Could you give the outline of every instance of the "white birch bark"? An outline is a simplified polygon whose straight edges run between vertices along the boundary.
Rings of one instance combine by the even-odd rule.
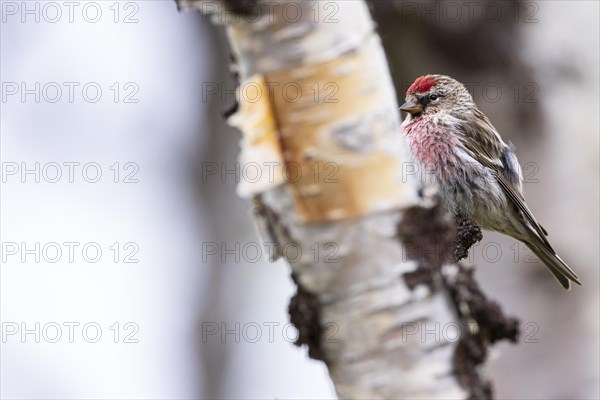
[[[397,225],[402,224],[406,209],[418,203],[415,186],[396,179],[400,192],[387,188],[392,180],[382,177],[378,187],[372,188],[386,200],[367,199],[369,192],[362,192],[343,179],[338,189],[346,204],[337,209],[327,206],[324,213],[303,210],[295,187],[285,183],[259,190],[261,200],[273,216],[268,223],[279,244],[295,243],[302,249],[301,258],[289,262],[301,287],[318,297],[321,325],[334,329],[320,345],[339,398],[418,398],[437,399],[464,398],[468,396],[453,373],[453,356],[455,344],[447,342],[440,329],[448,323],[459,324],[452,303],[443,291],[432,291],[424,284],[410,291],[401,275],[417,269],[417,263],[407,259],[408,250],[397,236]],[[386,60],[367,7],[363,1],[341,1],[336,3],[335,23],[324,22],[325,11],[321,3],[321,16],[315,18],[313,1],[295,2],[306,16],[296,23],[281,17],[286,1],[273,2],[260,18],[237,18],[230,15],[222,4],[209,1],[179,0],[181,8],[197,8],[204,12],[217,12],[213,20],[226,22],[231,45],[237,58],[242,82],[258,74],[293,80],[324,64],[354,53],[366,54],[370,61],[368,65],[357,63],[358,67],[337,65],[339,75],[357,74],[352,88],[339,91],[351,97],[349,90],[354,90],[354,98],[341,98],[344,107],[358,107],[355,112],[343,114],[339,103],[303,102],[282,105],[278,111],[277,128],[285,145],[287,130],[295,131],[294,121],[318,120],[319,135],[311,140],[310,152],[320,160],[336,162],[351,171],[354,165],[369,157],[393,157],[398,168],[406,159],[399,148],[399,113]],[[334,243],[337,253],[330,258],[323,256],[315,257],[314,244]],[[370,91],[377,94],[376,101],[361,102],[361,93],[367,96]],[[360,206],[348,206],[348,197],[359,202]],[[242,108],[237,118],[250,118]],[[341,139],[336,133],[341,125],[345,126]],[[424,338],[422,331],[426,326],[432,331]],[[313,190],[318,194],[323,188],[318,186]],[[316,198],[316,203],[329,200]],[[247,127],[243,120],[238,125]],[[284,111],[287,119],[280,118]]]

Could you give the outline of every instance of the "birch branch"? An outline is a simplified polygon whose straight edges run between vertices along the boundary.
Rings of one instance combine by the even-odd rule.
[[[310,356],[325,361],[339,398],[491,398],[491,385],[480,375],[480,366],[486,358],[488,344],[503,338],[517,339],[517,321],[503,316],[498,306],[487,300],[473,280],[471,271],[457,263],[482,233],[467,221],[459,221],[458,239],[454,222],[437,204],[435,196],[421,194],[416,183],[402,177],[403,163],[408,160],[401,146],[398,107],[385,55],[364,1],[314,2],[225,1],[179,0],[179,8],[194,8],[211,15],[213,22],[225,24],[243,88],[253,87],[261,97],[241,96],[229,120],[243,132],[241,164],[252,162],[275,167],[269,178],[238,186],[239,195],[254,198],[256,218],[264,233],[278,244],[272,255],[277,258],[289,244],[298,249],[293,257],[284,253],[299,291],[290,304],[291,319],[300,331],[299,344],[308,344]],[[325,102],[327,93],[314,94],[313,84],[320,88],[330,83],[335,90],[335,101]],[[276,87],[300,87],[300,96],[292,102]],[[293,181],[285,171],[293,164],[300,172],[300,177]],[[325,178],[331,165],[336,175],[329,181]],[[458,332],[457,339],[451,340],[449,328]]]

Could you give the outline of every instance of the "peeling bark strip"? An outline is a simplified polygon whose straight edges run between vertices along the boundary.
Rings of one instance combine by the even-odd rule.
[[[260,162],[280,155],[286,163],[297,162],[304,173],[309,161],[335,162],[340,166],[337,183],[313,182],[279,182],[250,190],[257,207],[255,214],[262,232],[284,246],[290,243],[301,250],[298,258],[289,261],[298,290],[290,305],[291,319],[300,331],[299,343],[307,343],[311,356],[325,361],[339,397],[380,399],[397,398],[458,399],[481,393],[475,388],[482,359],[461,343],[443,336],[444,327],[473,319],[481,327],[511,329],[499,316],[484,321],[486,301],[451,260],[467,251],[456,246],[453,222],[430,199],[420,200],[415,185],[400,180],[401,163],[407,161],[400,149],[399,115],[385,56],[364,1],[229,1],[179,0],[180,8],[196,8],[206,13],[217,13],[213,21],[225,21],[242,82],[262,82],[296,83],[305,91],[311,80],[320,85],[329,81],[339,86],[338,102],[324,102],[322,96],[306,93],[295,103],[276,93],[259,105],[242,104],[233,116],[244,131],[245,151]],[[300,20],[288,19],[282,11],[288,4],[301,9]],[[433,254],[419,258],[423,245],[434,246]],[[280,153],[273,149],[273,126],[278,136]],[[480,336],[483,352],[493,336]],[[334,4],[337,10],[332,21],[330,11],[327,4]],[[252,150],[261,142],[267,155]],[[435,337],[423,335],[423,330],[433,329]],[[333,326],[333,336],[326,329]]]
[[[233,114],[228,120],[229,124],[242,130],[241,152],[239,160],[243,172],[247,166],[258,169],[257,178],[251,180],[241,179],[237,187],[237,192],[240,197],[249,198],[285,182],[285,157],[280,141],[277,123],[272,108],[269,96],[265,95],[268,91],[264,77],[257,75],[251,79],[253,101],[246,101],[242,98],[238,101],[239,107],[238,112]],[[238,97],[240,97],[240,90],[238,89]],[[265,167],[269,167],[267,171]]]

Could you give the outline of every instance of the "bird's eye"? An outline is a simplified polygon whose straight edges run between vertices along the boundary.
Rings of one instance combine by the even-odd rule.
[[[432,101],[436,101],[434,100],[438,99],[438,95],[434,94],[431,94],[429,97],[429,99]]]

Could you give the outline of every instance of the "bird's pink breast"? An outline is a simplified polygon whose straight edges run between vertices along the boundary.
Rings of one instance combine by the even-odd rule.
[[[418,162],[429,168],[438,167],[444,167],[456,162],[457,158],[454,151],[460,144],[457,138],[451,132],[451,128],[443,125],[437,124],[424,116],[415,121],[412,121],[404,127],[404,132],[407,137],[411,152]]]

